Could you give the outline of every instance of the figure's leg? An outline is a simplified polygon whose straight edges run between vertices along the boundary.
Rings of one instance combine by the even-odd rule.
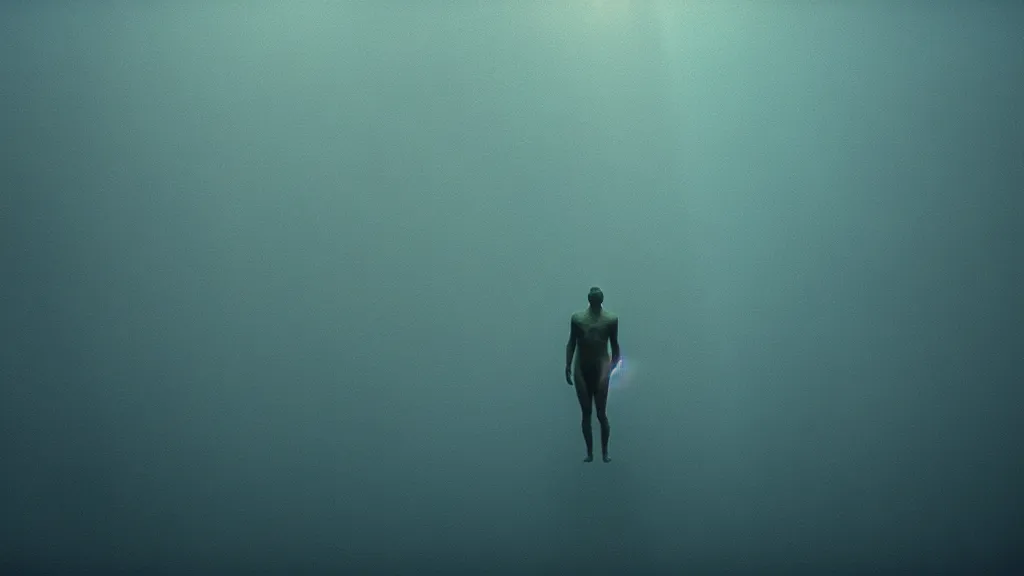
[[[588,389],[584,377],[581,370],[577,369],[574,373],[574,380],[575,388],[582,414],[582,430],[586,446],[586,455],[585,462],[591,462],[593,458],[593,440],[591,423],[593,396]]]
[[[608,445],[610,434],[610,427],[606,412],[607,401],[609,392],[609,386],[610,374],[608,368],[602,371],[594,396],[599,424],[601,429],[601,441],[602,453],[604,462],[610,462],[610,458],[608,454]]]

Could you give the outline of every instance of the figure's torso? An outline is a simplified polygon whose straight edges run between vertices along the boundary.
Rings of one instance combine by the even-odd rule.
[[[597,314],[588,309],[572,314],[572,322],[578,328],[577,351],[577,362],[581,364],[598,363],[608,360],[608,346],[612,328],[618,320],[614,314],[603,309]]]

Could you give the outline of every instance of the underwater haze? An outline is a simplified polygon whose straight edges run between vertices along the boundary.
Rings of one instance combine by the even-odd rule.
[[[690,1],[58,2],[11,1],[0,6],[0,568],[2,574],[1019,574],[1024,572],[1024,305],[1024,4],[1008,1],[874,2]],[[609,397],[612,463],[585,463],[579,406],[562,373],[570,319],[596,284],[619,319],[625,370]]]

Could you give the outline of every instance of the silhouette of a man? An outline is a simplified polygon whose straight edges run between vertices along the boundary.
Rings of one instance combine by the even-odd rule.
[[[618,317],[602,308],[604,297],[599,287],[592,287],[588,293],[589,308],[572,314],[569,340],[566,347],[566,360],[565,377],[568,384],[575,387],[582,413],[582,429],[586,447],[585,463],[593,461],[592,408],[596,403],[597,416],[601,429],[601,442],[603,461],[610,462],[608,451],[610,428],[606,412],[610,374],[621,358],[618,340]],[[608,353],[609,343],[611,348],[611,358]],[[574,353],[576,362],[573,370]]]

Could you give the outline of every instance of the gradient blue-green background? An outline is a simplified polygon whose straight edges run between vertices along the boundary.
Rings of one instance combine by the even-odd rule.
[[[5,2],[0,9],[0,568],[12,574],[445,573],[889,573],[1015,573],[1024,539],[1022,194],[1024,190],[1024,7],[1019,2],[594,1],[584,2]],[[568,319],[595,283],[618,314],[632,380],[611,398],[613,464],[583,466],[577,402],[561,376]]]

